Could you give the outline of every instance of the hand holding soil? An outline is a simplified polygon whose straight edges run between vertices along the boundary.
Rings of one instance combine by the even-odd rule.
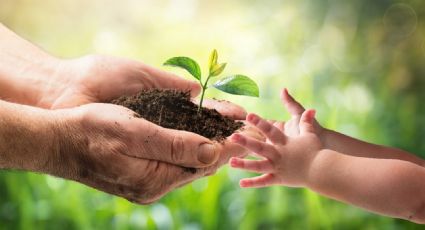
[[[59,108],[67,108],[94,102],[107,102],[124,95],[131,95],[137,93],[143,89],[172,89],[191,92],[192,96],[197,96],[200,92],[200,88],[195,82],[183,79],[175,75],[152,67],[141,62],[123,58],[100,55],[89,55],[84,57],[67,60],[60,60],[55,64],[53,73],[49,77],[49,81],[55,86],[54,90],[46,86],[42,87],[40,106],[56,109]]]
[[[72,109],[66,109],[61,111],[65,119],[61,121],[70,129],[67,135],[63,140],[62,150],[54,161],[63,166],[48,172],[54,175],[75,180],[106,192],[124,197],[132,201],[144,204],[155,201],[171,190],[200,177],[211,174],[231,157],[245,152],[233,145],[215,143],[204,137],[192,133],[164,128],[140,118],[133,112],[120,106],[105,104],[89,104]]]
[[[14,103],[0,101],[0,169],[17,169],[45,173],[77,181],[106,192],[120,196],[139,203],[151,203],[173,189],[206,175],[211,175],[232,156],[240,156],[246,153],[240,146],[227,142],[225,138],[239,128],[242,124],[231,119],[244,119],[246,114],[243,109],[228,102],[205,101],[205,104],[217,108],[218,111],[203,109],[201,118],[209,120],[201,130],[209,130],[211,123],[224,122],[219,129],[213,127],[205,137],[192,132],[182,131],[164,124],[172,119],[188,122],[177,114],[169,114],[164,110],[154,119],[143,119],[138,116],[154,108],[162,108],[155,104],[148,108],[150,102],[144,101],[140,108],[146,108],[145,112],[133,108],[139,115],[122,106],[99,103],[108,102],[124,95],[136,95],[140,92],[169,89],[173,92],[189,92],[191,97],[198,95],[201,90],[200,85],[136,61],[120,58],[97,55],[91,55],[80,58],[66,60],[53,57],[18,36],[0,24],[0,49],[5,52],[0,62],[0,97]],[[182,108],[192,112],[194,104],[190,102],[189,94],[185,94],[181,102],[187,106]],[[244,133],[258,135],[246,127]],[[164,98],[169,102],[174,98]],[[159,122],[159,126],[151,122]]]

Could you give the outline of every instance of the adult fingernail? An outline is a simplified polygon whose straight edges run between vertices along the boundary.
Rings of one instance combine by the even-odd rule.
[[[203,163],[206,164],[210,164],[214,163],[217,159],[218,158],[217,156],[216,149],[215,145],[207,143],[206,143],[199,146],[198,160]]]

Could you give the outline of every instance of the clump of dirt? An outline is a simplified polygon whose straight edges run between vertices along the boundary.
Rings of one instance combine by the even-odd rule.
[[[163,127],[168,128],[193,132],[213,140],[222,141],[244,125],[242,122],[236,121],[222,115],[214,109],[203,108],[198,112],[198,106],[190,101],[190,92],[184,92],[173,90],[166,90],[152,89],[150,90],[143,90],[136,95],[128,96],[123,96],[110,102],[112,103],[126,107],[134,111],[147,120]]]

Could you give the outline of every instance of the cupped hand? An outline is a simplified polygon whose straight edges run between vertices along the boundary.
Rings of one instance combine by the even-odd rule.
[[[159,88],[164,89],[174,89],[191,92],[192,96],[196,96],[200,91],[199,85],[195,82],[183,79],[175,75],[152,67],[141,62],[123,58],[99,55],[90,55],[79,58],[67,60],[59,60],[55,66],[55,69],[49,77],[49,84],[45,84],[37,106],[41,107],[54,109],[67,108],[90,103],[101,102],[108,102],[123,95],[129,95],[134,94],[143,89]]]
[[[93,103],[70,109],[57,110],[63,117],[60,127],[66,128],[66,136],[60,138],[60,153],[53,161],[55,166],[48,173],[61,177],[71,179],[109,193],[120,196],[132,201],[143,204],[154,202],[170,191],[196,179],[213,173],[232,156],[239,156],[246,153],[239,145],[227,142],[217,143],[193,133],[163,128],[136,116],[133,111],[117,105],[97,103]],[[226,112],[231,114],[231,109]]]
[[[198,83],[193,81],[187,80],[171,73],[155,68],[140,62],[124,58],[100,55],[89,55],[81,58],[66,60],[58,60],[55,69],[49,77],[50,79],[49,84],[46,84],[38,105],[42,107],[54,109],[69,108],[90,103],[108,102],[121,96],[134,94],[143,89],[172,89],[184,91],[190,91],[192,97],[197,96],[200,92],[200,87]],[[234,119],[244,119],[246,115],[245,109],[226,101],[218,101],[205,99],[204,107],[214,108],[224,115],[228,116]]]

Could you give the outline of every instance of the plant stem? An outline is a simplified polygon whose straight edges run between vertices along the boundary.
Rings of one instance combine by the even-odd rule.
[[[202,107],[204,96],[205,92],[208,87],[207,84],[211,76],[212,75],[208,75],[208,76],[204,84],[203,85],[201,81],[200,84],[201,82],[202,91],[199,105],[198,110],[198,115]]]

